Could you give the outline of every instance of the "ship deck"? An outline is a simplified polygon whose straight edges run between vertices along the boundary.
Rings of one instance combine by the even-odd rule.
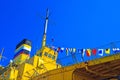
[[[46,80],[44,79],[46,78],[41,76],[45,76],[50,80],[55,80],[57,76],[58,78],[58,80],[120,80],[120,79],[118,79],[119,74],[120,76],[120,53],[116,53],[118,54],[115,54],[104,57],[97,59],[92,60],[87,62],[84,62],[76,64],[69,66],[64,67],[59,69],[52,70],[41,75],[39,75],[33,78],[33,80],[37,80],[41,79]]]
[[[91,66],[88,66],[88,67],[87,71],[86,68],[77,68],[74,72],[75,75],[79,76],[83,76],[92,78],[96,80],[103,80],[116,79],[119,74],[120,76],[120,60],[113,60],[115,61],[106,62],[104,63]]]

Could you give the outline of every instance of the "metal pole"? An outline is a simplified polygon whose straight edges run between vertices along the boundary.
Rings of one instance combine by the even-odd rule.
[[[44,31],[42,43],[42,47],[46,46],[46,36],[47,30],[48,22],[49,10],[47,8],[46,18],[45,22]]]

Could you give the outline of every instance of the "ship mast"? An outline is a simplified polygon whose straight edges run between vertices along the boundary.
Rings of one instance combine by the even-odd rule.
[[[42,43],[42,47],[46,46],[46,36],[47,30],[48,22],[49,10],[47,8],[46,18],[44,28],[43,38]]]

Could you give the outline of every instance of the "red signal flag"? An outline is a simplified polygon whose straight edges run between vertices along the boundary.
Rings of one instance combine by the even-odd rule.
[[[61,49],[62,48],[58,47],[57,51],[58,53]]]
[[[96,49],[92,49],[92,54],[95,55],[96,55],[97,51]]]

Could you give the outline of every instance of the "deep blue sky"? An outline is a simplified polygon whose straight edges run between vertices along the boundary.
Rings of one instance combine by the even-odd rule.
[[[0,64],[4,65],[8,64],[9,60],[13,58],[14,54],[15,46],[24,38],[26,38],[32,41],[32,50],[31,55],[35,54],[36,49],[39,49],[41,45],[43,30],[44,24],[44,20],[41,16],[45,17],[46,13],[46,8],[49,8],[50,12],[47,37],[47,44],[51,44],[51,38],[54,38],[54,45],[59,46],[67,47],[84,48],[91,48],[99,46],[108,43],[112,41],[116,41],[120,40],[120,29],[120,1],[118,0],[57,0],[8,0],[0,0],[0,49],[5,48],[5,53],[4,51],[3,56],[9,58],[1,62]]]

